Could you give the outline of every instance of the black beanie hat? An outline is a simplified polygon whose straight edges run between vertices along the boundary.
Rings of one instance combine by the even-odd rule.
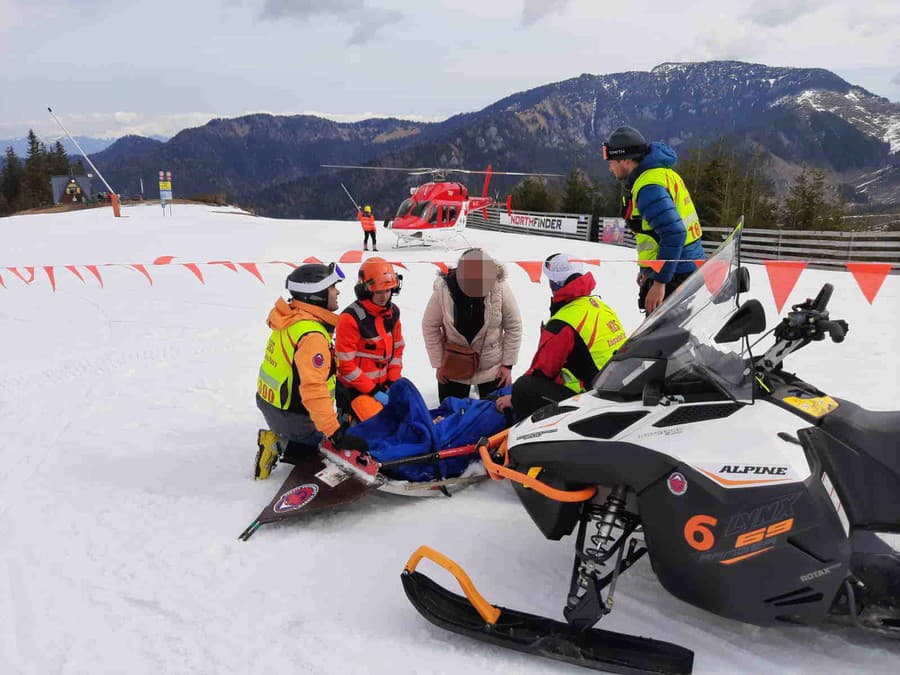
[[[617,159],[642,159],[649,151],[649,145],[641,133],[632,127],[626,126],[621,126],[611,133],[608,141],[604,145],[604,158],[608,160]]]

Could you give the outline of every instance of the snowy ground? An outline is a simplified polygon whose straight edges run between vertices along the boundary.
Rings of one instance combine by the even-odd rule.
[[[113,219],[108,209],[0,219],[0,331],[3,348],[0,404],[0,673],[216,673],[331,672],[450,673],[571,672],[566,665],[519,655],[441,631],[421,618],[406,600],[398,577],[408,556],[419,544],[428,543],[459,561],[491,602],[559,618],[567,587],[573,543],[543,540],[506,484],[480,484],[449,499],[414,499],[380,494],[338,513],[260,530],[247,544],[235,538],[269,500],[288,471],[283,465],[269,482],[251,480],[256,431],[262,420],[253,402],[256,374],[268,332],[263,319],[283,287],[286,265],[260,265],[265,285],[243,270],[203,265],[204,286],[184,266],[148,266],[153,282],[128,267],[100,267],[104,288],[81,266],[85,284],[59,266],[55,294],[41,268],[27,286],[4,267],[149,262],[168,254],[180,262],[334,259],[361,241],[357,223],[265,220],[222,208],[177,205],[171,218],[151,204],[123,209],[127,218]],[[696,651],[695,672],[792,673],[894,672],[900,644],[839,629],[757,628],[718,618],[668,596],[644,560],[620,580],[615,610],[603,627],[679,643]],[[788,364],[825,390],[875,409],[897,408],[899,278],[891,275],[870,307],[849,274],[806,270],[789,301],[813,295],[826,278],[836,286],[831,313],[852,325],[846,343],[812,345]],[[437,268],[429,264],[410,264],[400,298],[408,344],[405,370],[434,404],[437,389],[419,337],[419,320]],[[625,248],[469,230],[468,238],[503,260],[536,259],[561,250],[605,260],[630,260],[634,253]],[[608,262],[594,269],[600,291],[631,331],[639,324],[633,264]],[[523,269],[507,265],[527,327],[516,375],[527,367],[548,302],[547,286],[530,283]],[[430,249],[386,253],[392,260],[454,262],[458,252]],[[772,323],[776,314],[764,270],[752,267],[753,285]],[[450,586],[443,572],[425,563],[421,570]],[[341,304],[352,300],[352,285],[346,283]]]

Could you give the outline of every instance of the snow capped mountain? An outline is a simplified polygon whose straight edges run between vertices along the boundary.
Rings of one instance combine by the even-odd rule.
[[[785,190],[803,165],[826,169],[832,181],[856,190],[858,199],[876,203],[900,203],[900,106],[850,83],[825,69],[776,67],[735,61],[663,63],[650,70],[597,75],[589,74],[510,95],[477,112],[461,114],[435,125],[381,119],[345,124],[310,116],[283,117],[260,114],[232,120],[215,120],[202,127],[186,130],[150,152],[120,153],[100,170],[115,184],[150,180],[163,165],[178,176],[178,194],[225,191],[262,213],[284,217],[345,217],[347,205],[333,174],[322,175],[321,164],[373,164],[387,166],[437,166],[479,168],[492,164],[495,170],[567,172],[577,164],[596,175],[606,174],[598,148],[613,130],[624,123],[639,128],[648,139],[661,139],[680,150],[721,140],[762,152],[768,157],[771,176],[779,190]],[[397,197],[409,187],[406,175],[383,177],[355,172],[336,176],[354,182],[383,213],[396,207]]]

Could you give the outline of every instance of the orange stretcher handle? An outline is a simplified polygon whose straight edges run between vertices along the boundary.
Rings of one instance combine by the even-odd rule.
[[[597,492],[597,488],[592,486],[578,490],[563,490],[552,487],[533,477],[494,462],[489,454],[489,443],[479,445],[479,452],[485,469],[490,477],[495,480],[508,479],[521,484],[552,500],[567,503],[585,501],[592,498]],[[500,450],[504,457],[507,458],[504,438]]]
[[[414,552],[406,564],[405,569],[408,573],[412,573],[422,558],[426,558],[436,563],[451,573],[456,579],[469,601],[486,623],[495,625],[500,616],[501,610],[493,606],[480,594],[467,574],[456,562],[430,547],[423,545]]]

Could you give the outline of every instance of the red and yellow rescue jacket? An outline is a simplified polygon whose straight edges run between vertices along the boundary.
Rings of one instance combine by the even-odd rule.
[[[392,302],[381,308],[370,300],[363,300],[352,303],[341,313],[337,326],[335,344],[335,354],[337,362],[337,379],[343,385],[364,394],[370,394],[377,390],[382,390],[401,377],[403,351],[405,343],[402,335],[399,310]]]

